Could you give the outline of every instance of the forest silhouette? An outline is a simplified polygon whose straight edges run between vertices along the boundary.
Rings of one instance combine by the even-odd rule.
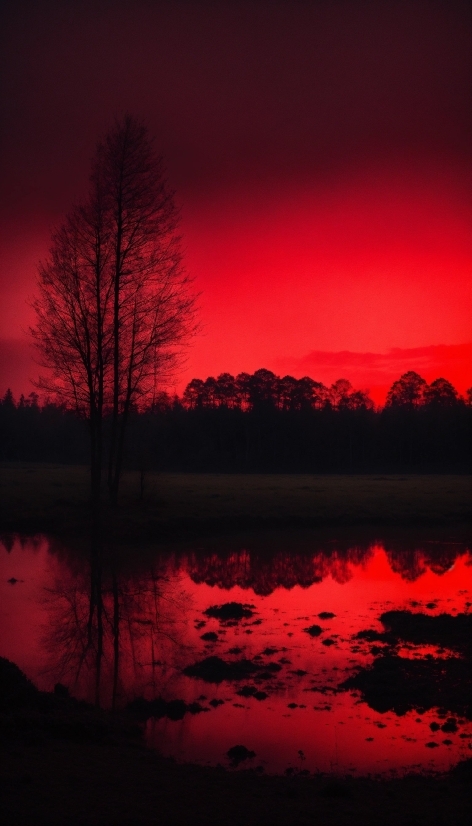
[[[469,472],[471,467],[472,388],[463,398],[446,379],[439,378],[429,384],[414,370],[404,374],[390,387],[384,408],[376,408],[367,391],[354,389],[347,379],[340,379],[328,387],[310,378],[279,377],[270,371],[261,369],[252,374],[242,373],[235,377],[226,372],[215,378],[193,379],[180,397],[161,393],[145,406],[131,409],[124,467],[145,472],[149,470],[238,472],[373,472],[382,471]],[[82,465],[90,460],[86,419],[65,404],[50,398],[41,403],[37,393],[16,401],[8,390],[0,402],[0,459],[4,461],[50,461]],[[104,416],[104,439],[110,439],[113,417],[110,412]]]

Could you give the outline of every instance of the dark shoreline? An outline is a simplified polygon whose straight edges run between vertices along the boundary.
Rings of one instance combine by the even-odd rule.
[[[417,517],[391,518],[366,516],[355,519],[351,517],[340,518],[278,517],[231,516],[215,518],[184,517],[173,520],[161,520],[150,517],[144,524],[135,520],[127,514],[105,511],[102,518],[101,526],[108,543],[114,542],[119,545],[155,542],[162,544],[229,538],[235,539],[240,535],[260,536],[265,533],[288,533],[292,531],[309,532],[323,536],[328,534],[343,537],[351,534],[364,536],[397,535],[409,532],[419,536],[443,538],[452,541],[470,542],[472,538],[472,516],[468,520],[462,513],[448,518]],[[89,508],[83,507],[82,518],[57,518],[44,517],[22,518],[16,515],[0,518],[0,534],[37,535],[48,535],[63,541],[88,538],[93,528]]]
[[[3,680],[0,719],[0,749],[4,766],[1,788],[1,807],[9,826],[100,826],[147,826],[151,824],[248,824],[307,824],[315,822],[330,825],[368,826],[408,824],[467,824],[472,813],[469,790],[472,773],[472,759],[462,762],[447,774],[415,775],[389,779],[381,778],[317,775],[266,776],[250,770],[230,771],[226,768],[179,764],[145,747],[134,719],[125,714],[97,710],[64,695],[39,693],[14,666],[10,670],[18,683],[13,697],[8,698],[7,681]]]
[[[308,530],[316,532],[373,531],[433,531],[468,541],[472,535],[472,477],[456,475],[413,475],[405,476],[226,474],[149,474],[142,499],[139,488],[139,475],[128,472],[124,474],[118,508],[110,506],[104,494],[101,510],[102,532],[118,543],[191,541],[219,536],[227,537],[245,532]],[[90,534],[93,522],[89,503],[89,475],[85,467],[0,464],[0,530],[6,533],[45,534],[63,538],[84,537]]]

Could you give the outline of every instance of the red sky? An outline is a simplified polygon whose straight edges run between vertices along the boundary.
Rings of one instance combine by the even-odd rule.
[[[50,230],[86,190],[89,160],[96,142],[117,114],[125,110],[146,118],[166,163],[169,181],[182,208],[182,229],[186,265],[200,293],[202,332],[190,347],[186,369],[174,380],[178,391],[193,377],[266,368],[329,383],[343,376],[381,402],[388,387],[404,371],[414,368],[429,381],[442,374],[462,392],[472,384],[472,215],[470,9],[467,3],[437,0],[381,4],[359,0],[305,2],[134,2],[34,3],[20,0],[3,4],[2,110],[5,124],[0,145],[4,197],[1,212],[0,395],[10,385],[16,394],[30,392],[29,378],[38,373],[28,348],[26,330],[32,318],[25,301],[33,294],[36,263],[47,252]]]

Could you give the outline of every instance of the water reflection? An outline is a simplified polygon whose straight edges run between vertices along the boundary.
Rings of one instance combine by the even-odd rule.
[[[360,545],[349,543],[332,542],[313,552],[298,553],[290,551],[273,553],[266,551],[260,554],[244,550],[227,554],[223,552],[209,554],[191,553],[183,557],[182,562],[194,582],[206,584],[228,590],[236,586],[254,591],[256,595],[267,596],[278,588],[290,589],[297,585],[306,588],[329,577],[339,584],[347,583],[355,574],[355,568],[366,566],[374,553],[376,545],[370,542]],[[404,544],[398,543],[382,543],[392,570],[406,580],[413,582],[430,569],[439,575],[449,570],[456,560],[467,552],[466,546],[460,543],[431,543],[426,547],[405,548]]]
[[[472,712],[465,699],[470,693],[470,647],[453,645],[457,624],[466,627],[464,639],[470,639],[471,557],[465,545],[452,543],[348,542],[310,543],[301,553],[276,548],[153,552],[134,549],[120,555],[93,536],[89,548],[73,548],[42,539],[10,538],[0,556],[3,639],[1,654],[17,662],[29,676],[49,688],[60,680],[75,694],[108,706],[131,703],[134,713],[146,723],[149,742],[176,758],[219,763],[235,745],[245,745],[254,764],[270,771],[298,770],[303,753],[303,770],[367,772],[420,768],[445,769],[470,753]],[[453,629],[446,638],[436,631],[441,623]],[[411,637],[420,622],[424,637]],[[438,619],[434,628],[423,620]]]
[[[28,555],[47,550],[47,568],[35,596],[35,608],[40,610],[41,618],[34,617],[32,622],[41,627],[40,641],[42,663],[39,675],[44,688],[60,682],[68,686],[74,694],[100,705],[113,708],[126,702],[131,694],[160,691],[168,671],[183,666],[186,654],[185,633],[192,601],[180,586],[180,576],[170,569],[168,561],[157,558],[155,563],[137,571],[126,570],[116,564],[113,554],[94,535],[87,546],[74,551],[60,543],[36,537],[32,540],[19,537],[9,545],[8,554],[17,546]],[[25,653],[17,651],[16,662],[22,662]],[[30,613],[31,606],[22,605]]]

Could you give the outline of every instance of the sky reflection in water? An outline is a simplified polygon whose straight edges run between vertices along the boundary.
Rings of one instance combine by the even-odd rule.
[[[260,767],[269,772],[316,771],[362,774],[446,769],[471,754],[472,728],[458,699],[441,706],[413,701],[404,707],[379,708],[369,695],[337,688],[350,676],[387,654],[427,664],[462,656],[463,652],[426,641],[422,646],[403,639],[392,647],[381,640],[355,637],[365,629],[386,632],[379,618],[385,611],[400,610],[432,615],[469,613],[472,593],[471,555],[463,544],[423,543],[421,548],[378,543],[360,545],[330,543],[312,553],[205,552],[157,555],[116,576],[120,620],[118,700],[121,704],[138,697],[199,703],[199,714],[169,706],[169,716],[147,719],[146,730],[149,743],[177,759],[228,765],[227,750],[237,744],[244,745],[256,755],[240,765]],[[87,562],[44,538],[29,539],[7,538],[0,547],[1,633],[0,654],[16,662],[41,688],[49,689],[60,679],[75,695],[93,699],[93,645],[87,649],[87,624],[90,606],[90,577]],[[100,692],[103,705],[110,702],[113,671],[113,592],[111,577],[103,577],[104,647]],[[214,682],[183,674],[185,668],[215,656],[228,665],[248,661],[249,672],[241,679],[214,678]],[[233,602],[248,606],[250,615],[235,621],[206,615],[207,608]],[[312,636],[307,630],[315,625],[322,629]]]

